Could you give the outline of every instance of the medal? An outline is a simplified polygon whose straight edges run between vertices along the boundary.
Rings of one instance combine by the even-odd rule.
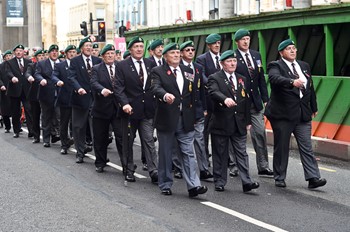
[[[189,92],[192,92],[192,82],[190,82],[189,85]]]
[[[243,98],[245,97],[245,93],[244,89],[242,89],[241,94]]]
[[[200,88],[200,79],[198,79],[198,81],[197,86],[199,90]]]

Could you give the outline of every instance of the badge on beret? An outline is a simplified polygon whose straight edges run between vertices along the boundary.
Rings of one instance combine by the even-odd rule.
[[[176,45],[176,49],[179,49],[179,45],[177,43]]]
[[[139,37],[138,41],[139,39],[140,43],[142,40],[143,39]]]

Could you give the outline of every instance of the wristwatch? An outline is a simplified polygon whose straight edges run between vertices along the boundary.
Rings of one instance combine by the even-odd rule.
[[[295,80],[293,79],[290,80],[290,85],[293,86]]]

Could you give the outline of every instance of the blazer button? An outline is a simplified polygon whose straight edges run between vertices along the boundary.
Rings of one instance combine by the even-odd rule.
[[[141,101],[144,102],[144,100]]]

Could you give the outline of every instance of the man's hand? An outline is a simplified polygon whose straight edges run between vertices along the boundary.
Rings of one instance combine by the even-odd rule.
[[[224,100],[224,104],[229,108],[236,106],[238,104],[231,98],[227,98]]]
[[[79,91],[77,91],[79,95],[83,95],[87,94],[85,90],[86,89],[81,88],[79,89],[77,90]]]
[[[122,109],[123,109],[124,112],[130,115],[133,113],[132,108],[129,104],[125,104],[127,105],[124,105]]]
[[[247,125],[246,128],[248,130],[252,129],[251,128],[251,125]]]
[[[172,104],[174,102],[175,98],[176,97],[172,94],[168,93],[166,93],[164,97],[166,102],[169,104]]]
[[[14,83],[18,83],[18,81],[19,81],[17,77],[13,77],[13,78],[11,79],[12,83],[16,84]]]
[[[40,85],[42,86],[46,86],[47,85],[47,81],[48,80],[44,79],[40,81]]]
[[[317,116],[318,112],[314,112],[313,114],[312,112],[312,118],[315,118]]]
[[[64,82],[62,81],[58,81],[56,85],[60,87],[62,87],[64,84]]]
[[[300,79],[295,79],[293,83],[293,86],[299,88],[304,88],[304,81],[303,81]]]
[[[5,86],[1,86],[0,89],[2,91],[6,91],[6,87]]]
[[[113,94],[113,92],[108,89],[104,88],[101,92],[101,94],[105,97],[110,96],[108,95]]]
[[[29,76],[31,77],[28,77],[27,81],[28,79],[28,82],[32,83],[36,80],[32,77],[34,76]]]

